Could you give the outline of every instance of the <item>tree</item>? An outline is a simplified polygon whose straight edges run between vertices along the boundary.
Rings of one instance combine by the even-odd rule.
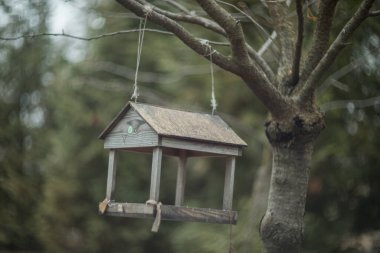
[[[309,7],[304,5],[303,0],[289,1],[271,1],[265,2],[277,38],[274,42],[279,49],[275,52],[279,63],[270,65],[246,42],[249,34],[243,30],[242,24],[232,15],[218,4],[224,1],[198,0],[198,4],[211,19],[200,16],[174,1],[164,1],[179,12],[164,9],[141,0],[116,0],[123,6],[137,15],[161,26],[171,32],[196,53],[210,60],[221,68],[234,74],[241,78],[269,111],[270,117],[265,126],[265,131],[273,152],[272,172],[267,211],[261,222],[261,235],[265,252],[300,252],[304,226],[303,220],[309,175],[309,167],[315,140],[325,127],[324,118],[317,105],[316,91],[328,69],[348,42],[359,25],[370,17],[378,16],[380,11],[371,11],[375,0],[362,0],[353,14],[330,44],[330,36],[333,26],[334,16],[339,0],[319,0],[317,17],[311,16],[315,20],[315,27],[305,25],[304,12],[309,11]],[[190,23],[212,31],[228,39],[231,56],[227,56],[196,37],[178,22]],[[307,47],[303,40],[306,27],[314,30],[312,38]],[[297,15],[293,18],[292,13],[295,8]]]
[[[47,148],[44,137],[40,135],[42,128],[45,124],[45,105],[43,87],[43,81],[44,73],[48,68],[46,63],[48,59],[47,54],[50,44],[48,38],[44,38],[41,44],[36,44],[30,39],[24,39],[12,44],[2,44],[0,51],[1,64],[0,75],[0,207],[0,250],[41,250],[41,245],[36,236],[35,229],[38,219],[35,215],[41,197],[42,169],[41,160]],[[6,36],[16,31],[25,30],[40,32],[46,28],[47,4],[43,2],[38,2],[29,1],[22,6],[16,5],[10,1],[1,1],[0,10],[1,14],[0,31],[1,36]],[[23,14],[26,9],[33,14],[34,19],[29,19]]]

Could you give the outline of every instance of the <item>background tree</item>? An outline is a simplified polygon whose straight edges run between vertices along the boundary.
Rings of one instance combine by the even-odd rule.
[[[47,149],[44,138],[41,134],[45,121],[45,108],[44,92],[42,82],[44,73],[48,68],[47,63],[48,57],[45,52],[49,50],[49,38],[44,38],[38,43],[34,43],[32,39],[22,39],[12,44],[1,44],[0,52],[0,174],[0,249],[21,250],[36,250],[42,247],[36,238],[35,229],[38,220],[33,215],[37,209],[41,198],[42,168],[41,162]],[[43,2],[35,2],[29,1],[22,6],[11,1],[1,1],[0,8],[0,35],[5,37],[21,31],[30,31],[38,33],[46,29],[46,18],[47,4]],[[24,14],[25,7],[33,16],[32,20]]]

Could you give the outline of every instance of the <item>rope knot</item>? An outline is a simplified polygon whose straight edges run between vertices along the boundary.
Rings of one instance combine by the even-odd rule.
[[[153,206],[156,212],[156,214],[154,222],[152,226],[151,232],[158,232],[159,226],[160,228],[161,218],[161,209],[162,203],[151,199],[146,201],[146,204],[149,205]]]
[[[145,13],[145,17],[149,16],[153,11],[153,6],[149,5],[145,5],[144,7]]]

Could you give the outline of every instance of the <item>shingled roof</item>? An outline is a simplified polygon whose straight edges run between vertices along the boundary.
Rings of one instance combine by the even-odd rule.
[[[126,112],[132,108],[146,121],[159,136],[163,136],[186,139],[203,141],[226,144],[237,146],[248,146],[219,116],[202,113],[197,113],[173,109],[170,109],[158,106],[140,103],[129,102],[124,107],[99,136],[100,139],[105,139],[106,137],[123,117],[126,113]]]

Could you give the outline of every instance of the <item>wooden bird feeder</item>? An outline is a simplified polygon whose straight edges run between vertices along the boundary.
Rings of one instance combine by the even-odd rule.
[[[109,149],[108,178],[107,177],[106,199],[99,206],[100,212],[107,215],[140,218],[157,218],[159,198],[161,167],[162,155],[178,157],[178,167],[175,198],[174,205],[160,204],[160,219],[165,220],[205,222],[227,224],[236,224],[237,218],[237,212],[232,210],[235,163],[236,156],[241,156],[243,147],[247,145],[219,116],[170,109],[146,104],[129,102],[124,107],[101,134],[99,138],[105,141],[104,145],[105,149]],[[184,200],[186,170],[186,160],[191,157],[219,157],[226,161],[223,203],[222,209],[194,208],[183,206]],[[116,154],[125,151],[140,152],[152,154],[151,182],[150,187],[149,203],[156,204],[116,202],[111,198],[115,187],[116,169]]]

